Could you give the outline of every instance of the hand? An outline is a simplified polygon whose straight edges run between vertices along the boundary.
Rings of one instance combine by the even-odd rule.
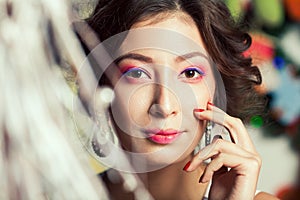
[[[249,199],[253,200],[255,195],[256,187],[261,165],[261,159],[256,151],[245,127],[241,120],[230,116],[220,109],[214,106],[209,104],[206,111],[199,112],[195,112],[195,116],[200,120],[209,120],[219,124],[227,128],[233,141],[231,142],[215,138],[212,143],[199,151],[193,158],[190,165],[186,171],[193,171],[205,160],[211,158],[211,162],[206,167],[199,181],[204,183],[210,181],[212,178],[212,183],[209,196],[212,200],[228,199],[233,200],[245,200]]]

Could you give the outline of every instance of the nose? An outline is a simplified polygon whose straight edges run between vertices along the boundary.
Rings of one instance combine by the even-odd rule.
[[[177,98],[175,94],[169,89],[164,86],[160,85],[156,85],[155,93],[154,97],[155,96],[152,104],[149,111],[150,115],[151,115],[158,118],[166,118],[170,116],[174,116],[178,114],[179,110],[179,103]]]

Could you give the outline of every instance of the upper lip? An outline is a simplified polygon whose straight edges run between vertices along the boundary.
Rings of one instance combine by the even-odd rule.
[[[178,134],[184,132],[182,131],[181,131],[173,129],[148,129],[144,131],[146,134],[153,135],[166,135],[164,136]]]

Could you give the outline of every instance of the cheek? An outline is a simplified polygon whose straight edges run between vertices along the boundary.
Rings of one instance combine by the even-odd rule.
[[[130,133],[131,128],[144,127],[151,122],[148,115],[148,111],[151,105],[151,96],[152,92],[150,88],[146,86],[137,88],[131,87],[122,87],[120,84],[120,87],[115,87],[115,99],[112,105],[112,112],[115,122],[118,126],[123,132]]]
[[[133,93],[129,99],[129,103],[128,106],[130,115],[129,116],[131,119],[131,123],[135,123],[133,124],[138,127],[143,127],[147,126],[150,122],[150,119],[148,113],[152,103],[152,96],[153,96],[150,88],[144,87],[139,89],[138,89]]]
[[[207,103],[213,100],[213,96],[214,94],[213,89],[212,87],[208,87],[206,84],[202,84],[202,85],[195,86],[192,88],[194,93],[197,104],[197,108],[199,108],[206,109],[207,105]]]

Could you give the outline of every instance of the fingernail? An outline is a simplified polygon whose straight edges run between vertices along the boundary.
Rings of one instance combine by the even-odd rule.
[[[210,180],[206,178],[208,177],[204,178],[204,173],[203,173],[200,178],[199,181],[199,183],[206,183]]]
[[[184,171],[188,171],[187,170],[189,167],[191,163],[191,161],[190,161],[187,163],[186,164],[183,169]]]
[[[204,110],[205,109],[198,108],[193,110],[195,111],[193,112],[203,112]]]
[[[212,140],[212,143],[216,141],[218,139],[223,139],[221,135],[215,135]]]
[[[208,102],[208,105],[214,106],[214,104],[210,102]]]

